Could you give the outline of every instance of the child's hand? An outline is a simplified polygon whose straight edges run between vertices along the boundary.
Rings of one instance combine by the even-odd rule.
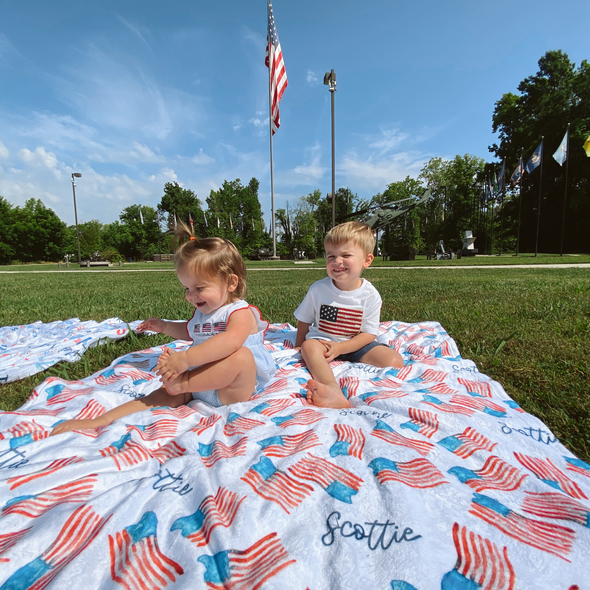
[[[325,348],[324,357],[327,362],[330,362],[340,354],[339,349],[339,342],[327,341],[323,340],[321,341]]]
[[[161,355],[156,367],[156,373],[161,377],[164,382],[170,381],[175,379],[180,375],[189,369],[188,363],[184,360],[186,356],[183,352],[174,352],[170,349],[166,349]]]
[[[166,322],[159,318],[149,318],[141,323],[137,328],[137,332],[151,331],[160,333],[164,332]]]

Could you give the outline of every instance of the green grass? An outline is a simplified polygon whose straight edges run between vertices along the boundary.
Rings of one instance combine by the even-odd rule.
[[[529,253],[523,253],[517,257],[511,254],[469,257],[452,260],[427,260],[426,255],[418,255],[414,261],[383,261],[381,257],[376,257],[373,265],[380,267],[407,267],[422,266],[426,267],[465,266],[515,265],[562,264],[582,263],[590,264],[590,254],[567,254],[563,256],[539,253],[537,257]],[[121,268],[116,263],[111,267],[96,267],[87,269],[76,264],[72,263],[68,270],[63,263],[61,267],[62,272],[82,271],[90,273],[99,271],[118,272],[129,270],[174,270],[174,264],[169,262],[156,263],[152,262],[125,263]],[[323,268],[326,260],[318,259],[311,264],[300,265],[291,260],[263,261],[246,261],[247,267],[255,269],[260,268]],[[0,265],[0,272],[58,271],[58,263],[46,263],[38,264],[32,263],[28,264]]]
[[[590,377],[590,274],[587,269],[545,269],[532,267],[525,269],[473,269],[469,271],[419,269],[414,271],[369,269],[365,275],[377,287],[383,298],[382,318],[414,322],[428,320],[440,322],[456,341],[463,357],[473,359],[480,370],[501,383],[510,396],[526,410],[541,419],[571,451],[590,463],[590,397],[587,390]],[[143,273],[90,273],[0,274],[0,325],[18,325],[40,320],[46,322],[74,317],[99,321],[115,316],[127,321],[156,316],[174,319],[190,317],[191,311],[173,272]],[[164,336],[134,337],[89,350],[78,363],[61,363],[41,374],[0,387],[0,404],[5,409],[14,409],[22,404],[38,384],[52,374],[71,380],[84,377],[106,366],[120,355],[169,341]],[[249,302],[259,307],[266,318],[273,322],[295,322],[292,314],[313,281],[326,275],[322,267],[304,272],[262,271],[249,273]]]

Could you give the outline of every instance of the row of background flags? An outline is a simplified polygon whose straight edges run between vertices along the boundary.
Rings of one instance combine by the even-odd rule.
[[[511,177],[512,185],[515,186],[519,183],[525,171],[531,174],[542,162],[544,143],[544,137],[525,164],[522,155]],[[488,176],[487,180],[484,183],[484,188],[482,198],[484,202],[502,198],[502,191],[504,187],[505,177],[505,161],[503,161],[498,176],[494,171],[492,176]],[[554,160],[561,166],[567,161],[569,153],[569,124],[562,141],[553,155]],[[590,136],[589,136],[583,145],[586,155],[590,158]]]

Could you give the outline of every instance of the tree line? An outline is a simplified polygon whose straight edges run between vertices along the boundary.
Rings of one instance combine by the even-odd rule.
[[[491,126],[500,139],[488,149],[500,161],[492,162],[467,154],[450,159],[431,158],[416,177],[388,184],[384,191],[368,199],[360,198],[348,188],[339,188],[335,195],[336,220],[365,219],[370,212],[402,199],[417,199],[428,188],[431,192],[430,199],[397,219],[378,238],[384,253],[398,246],[414,248],[417,252],[433,251],[442,239],[447,249],[460,250],[465,229],[471,230],[477,238],[475,245],[481,254],[515,251],[518,239],[520,252],[533,251],[539,226],[539,251],[559,252],[562,245],[561,223],[565,219],[564,252],[585,252],[589,250],[587,235],[590,218],[590,164],[582,147],[590,132],[590,66],[585,59],[578,68],[563,51],[549,51],[538,61],[539,71],[518,84],[518,94],[506,93],[496,102]],[[118,221],[106,225],[94,220],[79,225],[81,256],[87,259],[96,252],[111,261],[150,259],[153,254],[170,252],[171,232],[177,222],[192,223],[196,235],[225,237],[233,241],[244,256],[251,257],[262,248],[272,251],[272,227],[264,221],[258,195],[259,181],[253,177],[246,186],[240,180],[226,181],[205,199],[206,208],[194,192],[175,183],[166,183],[158,208],[134,204],[122,210]],[[0,263],[40,261],[55,261],[77,252],[75,226],[68,226],[38,199],[31,199],[18,208],[0,196]],[[277,255],[289,256],[294,249],[307,254],[322,254],[324,235],[331,228],[332,202],[317,189],[276,211]],[[511,171],[524,155],[524,162],[543,138],[544,144],[542,178],[539,169],[524,175],[517,183],[511,182]],[[560,144],[569,122],[570,145],[568,153],[567,201],[565,197],[565,169],[551,156]]]

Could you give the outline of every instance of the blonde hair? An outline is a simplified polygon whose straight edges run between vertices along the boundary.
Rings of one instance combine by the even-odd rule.
[[[238,281],[237,287],[230,295],[231,301],[245,297],[247,289],[246,282],[246,269],[244,261],[234,244],[228,240],[217,237],[197,238],[189,227],[183,223],[179,223],[174,232],[174,240],[179,244],[175,252],[175,262],[177,268],[184,267],[188,268],[193,274],[202,276],[207,281],[231,284],[231,275],[236,275]]]
[[[337,225],[331,229],[325,237],[324,244],[330,243],[336,245],[349,241],[353,242],[357,246],[364,250],[364,254],[372,254],[375,247],[375,238],[372,230],[368,224],[352,221]]]

